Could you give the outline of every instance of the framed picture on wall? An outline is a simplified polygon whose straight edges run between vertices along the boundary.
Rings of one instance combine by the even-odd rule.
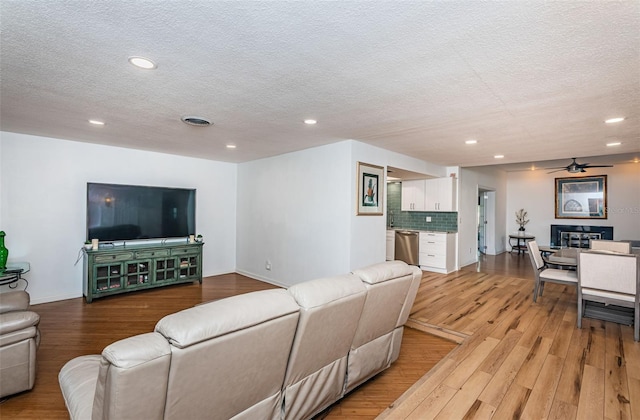
[[[384,167],[373,165],[357,161],[357,215],[383,215],[384,177]]]
[[[599,175],[597,176],[576,177],[562,178],[555,178],[555,218],[560,219],[607,219],[607,175]]]

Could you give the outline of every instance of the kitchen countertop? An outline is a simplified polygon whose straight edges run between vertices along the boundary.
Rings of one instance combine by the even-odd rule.
[[[431,230],[419,229],[415,228],[411,228],[391,227],[387,227],[388,232],[389,231],[399,231],[397,230],[404,231],[414,231],[419,232],[440,233],[458,233],[457,231],[453,231]]]

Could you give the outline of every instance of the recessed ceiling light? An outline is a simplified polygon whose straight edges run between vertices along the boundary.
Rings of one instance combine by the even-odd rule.
[[[308,125],[315,125],[317,122],[317,120],[311,119],[308,119],[304,120],[304,123]]]
[[[621,145],[623,143],[619,142],[609,142],[611,143],[607,143],[606,146],[610,147],[617,146]]]
[[[495,160],[496,159],[500,159],[504,158],[504,155],[494,155]]]
[[[226,148],[231,149],[235,149],[236,147],[236,145],[232,144],[228,144],[227,143]]]
[[[472,144],[476,144],[477,142],[477,140],[469,140],[465,141],[465,144],[471,145]]]
[[[605,123],[610,124],[620,122],[626,119],[623,117],[615,117],[617,118],[613,118],[605,120]]]
[[[128,61],[133,65],[139,68],[146,69],[156,69],[157,65],[152,61],[146,58],[137,56],[133,56],[128,58]]]
[[[94,125],[102,126],[106,124],[104,122],[99,120],[89,119],[88,122]]]

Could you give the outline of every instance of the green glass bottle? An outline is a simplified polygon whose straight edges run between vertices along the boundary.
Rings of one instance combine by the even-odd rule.
[[[7,248],[5,247],[4,243],[5,233],[4,231],[0,231],[0,269],[6,269],[6,264],[8,257],[9,252]]]

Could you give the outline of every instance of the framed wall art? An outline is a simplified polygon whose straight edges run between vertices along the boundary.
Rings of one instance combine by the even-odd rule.
[[[384,167],[373,165],[357,161],[357,215],[383,215],[384,180]]]
[[[555,219],[607,219],[607,175],[599,175],[597,176],[576,177],[562,178],[555,178]]]

